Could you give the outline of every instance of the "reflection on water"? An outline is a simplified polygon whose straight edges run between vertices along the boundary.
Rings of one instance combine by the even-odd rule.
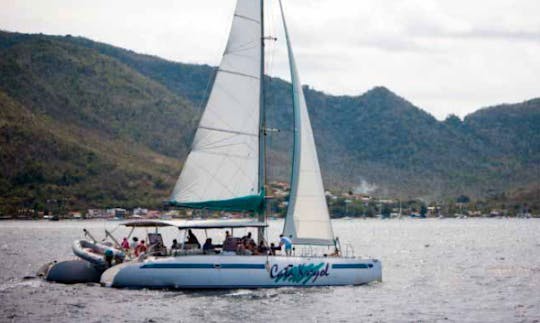
[[[83,226],[100,238],[106,229],[113,229],[117,223],[92,221],[28,222],[0,221],[0,252],[3,257],[0,267],[0,321],[50,321],[61,322],[84,321],[228,321],[347,322],[370,321],[529,321],[540,320],[540,219],[479,219],[371,220],[333,220],[335,232],[342,242],[350,242],[357,255],[374,256],[383,262],[383,283],[353,287],[291,288],[247,290],[177,291],[143,290],[118,290],[83,284],[69,286],[49,283],[36,279],[23,279],[32,274],[46,261],[72,259],[71,246],[73,240],[82,237]],[[282,227],[282,221],[271,221],[269,239],[275,242]],[[164,241],[168,244],[179,234],[175,228],[164,231]],[[128,235],[124,228],[114,231],[115,236]]]

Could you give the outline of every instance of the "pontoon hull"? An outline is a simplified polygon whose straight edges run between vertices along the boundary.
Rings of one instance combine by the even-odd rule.
[[[261,288],[291,286],[305,287],[311,286],[358,285],[382,280],[382,270],[380,261],[372,259],[360,259],[333,257],[291,257],[275,256],[271,257],[261,256],[199,256],[186,256],[147,259],[145,262],[127,263],[110,268],[102,275],[101,283],[106,286],[125,288],[160,288],[191,289],[250,288]]]
[[[48,264],[48,268],[41,268],[42,273],[38,274],[44,277],[48,281],[66,284],[87,283],[100,283],[100,278],[104,270],[86,261],[80,260],[67,260],[59,262]]]

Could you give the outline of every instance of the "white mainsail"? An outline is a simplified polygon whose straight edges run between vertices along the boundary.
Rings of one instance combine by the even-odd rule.
[[[260,84],[262,73],[261,66],[262,52],[261,1],[253,0],[238,0],[226,49],[216,75],[213,87],[196,133],[192,147],[170,199],[171,204],[182,206],[206,208],[248,210],[258,208],[264,197],[262,185],[259,181]]]
[[[292,235],[294,244],[309,244],[334,245],[334,237],[327,205],[311,124],[301,84],[299,78],[282,7],[280,0],[280,6],[287,44],[293,94],[294,124],[294,142],[293,165],[290,196],[288,209],[284,227],[284,235]]]

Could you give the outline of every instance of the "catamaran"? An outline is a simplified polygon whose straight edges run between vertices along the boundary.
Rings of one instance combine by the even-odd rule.
[[[104,286],[135,288],[258,288],[264,287],[357,285],[382,280],[382,263],[376,259],[363,259],[342,252],[338,239],[334,237],[328,209],[310,120],[291,45],[282,5],[280,0],[280,11],[285,34],[290,68],[294,122],[294,139],[290,196],[283,231],[284,236],[289,237],[298,250],[300,245],[308,247],[291,255],[268,252],[256,255],[247,255],[239,251],[226,251],[206,253],[197,245],[182,243],[179,249],[173,251],[148,252],[143,256],[112,266],[104,271],[100,280]],[[168,203],[177,207],[223,211],[248,212],[255,215],[252,220],[213,220],[187,221],[137,220],[122,223],[129,228],[154,228],[175,227],[184,233],[183,242],[188,231],[229,230],[232,234],[242,228],[257,230],[257,240],[267,245],[265,150],[265,138],[268,130],[265,125],[264,82],[264,44],[266,39],[264,31],[264,4],[262,0],[238,0],[227,45],[189,154]],[[154,232],[149,238],[151,244],[163,246],[162,238]],[[333,251],[319,254],[313,252],[313,246]]]

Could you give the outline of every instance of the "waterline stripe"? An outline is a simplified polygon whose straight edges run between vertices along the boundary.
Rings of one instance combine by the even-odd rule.
[[[150,268],[157,269],[210,269],[214,268],[219,269],[217,268],[224,269],[265,269],[265,264],[208,264],[200,263],[202,264],[192,263],[188,263],[184,264],[178,263],[149,263],[142,266],[141,268],[146,269]]]
[[[372,268],[373,266],[373,264],[365,264],[359,263],[361,264],[332,264],[332,269],[356,269],[360,268],[363,269]]]

